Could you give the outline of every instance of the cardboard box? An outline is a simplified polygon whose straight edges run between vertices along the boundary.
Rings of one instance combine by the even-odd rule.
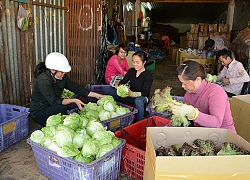
[[[174,46],[172,47],[171,45],[168,50],[168,57],[170,61],[176,61],[176,52],[177,52],[179,48]]]
[[[187,37],[185,36],[180,36],[180,48],[187,48]]]
[[[241,136],[249,142],[250,142],[250,102],[250,93],[249,95],[245,95],[233,96],[231,100],[231,110],[235,126],[237,134],[238,134]]]
[[[146,146],[146,159],[144,169],[144,180],[167,180],[165,179],[181,180],[185,179],[192,180],[213,180],[230,179],[235,180],[250,179],[250,155],[215,156],[156,156],[155,150],[160,146],[169,147],[174,144],[183,144],[184,142],[191,143],[196,139],[212,140],[218,148],[223,142],[229,141],[249,151],[250,151],[250,144],[240,136],[227,129],[197,127],[147,127]]]
[[[198,58],[202,58],[202,55],[198,56],[194,56],[194,54],[190,52],[191,53],[183,52],[178,51],[178,60],[176,64],[178,67],[181,63],[182,64],[183,61],[182,60],[183,57],[189,57]]]
[[[213,58],[202,59],[201,56],[192,56],[190,57],[182,57],[182,60],[180,61],[181,65],[184,61],[189,60],[195,61],[201,64],[205,65],[206,71],[208,73],[214,74],[213,73],[215,72],[216,62],[216,56],[211,57]]]

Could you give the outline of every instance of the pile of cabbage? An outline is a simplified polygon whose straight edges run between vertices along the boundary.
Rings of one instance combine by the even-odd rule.
[[[103,156],[121,144],[122,141],[115,136],[113,132],[108,131],[104,128],[102,124],[94,119],[91,120],[75,112],[69,115],[63,115],[59,114],[50,116],[47,120],[46,126],[39,130],[34,131],[30,136],[30,140],[52,151],[57,153],[59,156],[64,157],[71,158],[81,163],[89,163]]]
[[[117,103],[112,96],[108,95],[98,100],[97,103],[94,103],[90,102],[84,105],[84,111],[78,111],[79,114],[84,117],[88,119],[93,119],[98,121],[102,121],[106,120],[119,116],[124,115],[131,112],[130,109],[119,105]]]

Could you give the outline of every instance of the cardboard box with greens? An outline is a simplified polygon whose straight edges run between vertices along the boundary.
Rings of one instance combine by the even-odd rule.
[[[216,147],[220,147],[223,142],[231,142],[244,149],[250,151],[250,144],[248,142],[238,135],[229,130],[216,128],[188,127],[147,127],[146,154],[144,170],[144,180],[187,179],[193,180],[200,179],[204,180],[219,179],[234,179],[232,180],[250,179],[250,155],[241,155],[219,156],[156,156],[155,150],[161,146],[168,147],[174,144],[182,144],[185,142],[192,144],[195,139],[211,140],[215,143]]]

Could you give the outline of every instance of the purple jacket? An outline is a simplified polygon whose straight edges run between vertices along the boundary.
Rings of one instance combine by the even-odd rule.
[[[229,129],[236,133],[231,113],[230,106],[227,94],[225,92],[223,88],[218,85],[213,83],[208,82],[205,80],[203,80],[200,86],[196,92],[192,93],[186,92],[184,96],[184,102],[189,103],[187,104],[191,105],[199,110],[199,114],[197,118],[196,118],[194,122],[195,126],[199,126],[215,128],[220,128]]]

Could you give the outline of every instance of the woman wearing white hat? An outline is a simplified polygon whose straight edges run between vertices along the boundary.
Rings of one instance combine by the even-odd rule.
[[[51,52],[46,58],[45,63],[46,69],[37,76],[36,83],[33,90],[31,98],[30,107],[30,111],[32,119],[37,123],[42,125],[46,124],[46,121],[49,116],[54,115],[59,113],[63,114],[67,114],[67,104],[75,103],[81,111],[84,104],[81,100],[76,98],[68,99],[61,98],[61,95],[64,89],[65,88],[83,97],[94,97],[98,99],[104,97],[104,95],[93,92],[81,87],[74,83],[69,78],[66,73],[71,72],[71,66],[70,66],[67,58],[63,54],[56,52]]]

